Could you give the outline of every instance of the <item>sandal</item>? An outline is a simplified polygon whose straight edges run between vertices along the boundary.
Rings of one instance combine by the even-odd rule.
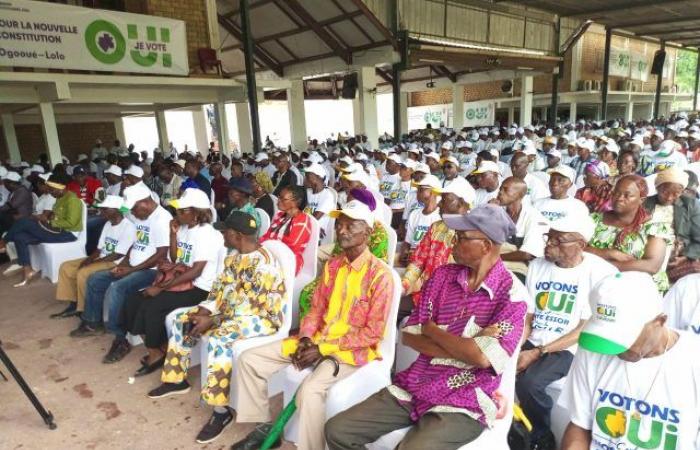
[[[146,363],[140,368],[135,372],[134,376],[137,377],[144,376],[152,373],[162,368],[165,362],[165,355],[153,363],[151,364]]]
[[[20,282],[13,285],[14,289],[15,288],[23,287],[29,284],[39,273],[39,271],[32,271],[27,277]]]
[[[76,304],[72,303],[62,311],[57,313],[52,314],[48,317],[55,319],[56,318],[66,318],[80,315],[81,314],[76,308]]]

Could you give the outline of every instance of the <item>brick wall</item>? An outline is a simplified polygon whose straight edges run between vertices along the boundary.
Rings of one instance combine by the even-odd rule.
[[[146,14],[171,18],[185,21],[187,37],[189,65],[191,70],[198,67],[197,48],[210,48],[205,0],[148,0],[147,9]]]
[[[444,88],[442,89],[432,89],[424,91],[412,92],[410,94],[410,106],[424,106],[438,104],[452,104],[452,88]]]
[[[464,102],[476,101],[486,99],[510,97],[500,89],[505,80],[496,81],[484,82],[464,85]],[[452,104],[452,88],[442,88],[416,92],[411,92],[410,106],[424,106],[438,104]],[[519,82],[516,81],[514,88],[519,89]]]
[[[113,122],[97,122],[93,123],[58,123],[57,128],[62,154],[68,157],[71,161],[75,160],[78,154],[83,153],[89,154],[97,138],[101,139],[107,148],[111,148],[113,142],[116,138],[116,130]],[[47,151],[41,127],[37,124],[16,124],[15,129],[22,159],[29,162],[33,162],[38,159],[39,154]],[[4,138],[0,142],[0,159],[5,160],[10,157],[6,147]],[[0,126],[0,136],[3,130]]]

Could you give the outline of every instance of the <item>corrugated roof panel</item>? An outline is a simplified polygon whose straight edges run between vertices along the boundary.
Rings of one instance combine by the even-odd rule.
[[[253,8],[250,13],[251,29],[254,38],[258,38],[292,29],[298,28],[294,22],[282,11],[278,8],[269,5],[266,7]],[[240,24],[240,16],[237,16],[235,21]],[[270,24],[267,26],[259,26],[262,24]]]
[[[351,47],[356,47],[368,44],[370,43],[362,32],[350,21],[348,20],[325,27],[332,29],[335,34],[341,38],[344,43]]]
[[[469,9],[467,13],[463,7],[455,5],[448,5],[447,16],[447,36],[458,39],[475,42],[486,42],[488,29],[488,15],[485,11]]]
[[[301,58],[313,56],[328,53],[332,50],[318,38],[313,31],[307,31],[298,34],[280,39],[283,43],[291,49]]]
[[[298,0],[302,7],[317,21],[322,21],[342,14],[342,11],[337,8],[331,0]]]
[[[366,16],[359,16],[354,19],[365,31],[373,40],[375,42],[381,42],[387,40],[383,33],[376,28],[369,20]]]
[[[525,27],[524,20],[496,13],[491,13],[490,32],[490,37],[489,42],[493,44],[517,47],[523,47],[523,35]]]
[[[364,3],[387,29],[391,29],[391,21],[389,16],[391,9],[391,2],[394,0],[363,0]],[[357,9],[353,6],[346,6],[346,4],[352,4],[351,0],[338,0],[345,7],[348,12]]]
[[[553,35],[553,28],[551,24],[544,24],[531,21],[526,21],[526,34],[525,47],[533,49],[546,50],[548,51],[552,49]]]
[[[284,62],[296,59],[288,53],[275,41],[268,41],[257,45],[266,51],[274,59],[279,62]],[[298,55],[293,49],[294,55],[298,57]]]
[[[443,36],[444,32],[445,10],[444,3],[431,0],[399,0],[401,4],[400,11],[401,11],[400,20],[401,27],[409,30],[414,33],[427,34],[437,36]]]

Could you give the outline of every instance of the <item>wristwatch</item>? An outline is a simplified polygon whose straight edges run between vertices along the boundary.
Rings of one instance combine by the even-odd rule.
[[[536,347],[539,352],[539,356],[541,357],[548,353],[545,346],[543,345],[539,345],[541,346]]]

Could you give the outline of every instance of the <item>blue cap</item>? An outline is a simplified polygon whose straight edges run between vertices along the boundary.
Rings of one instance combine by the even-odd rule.
[[[516,227],[512,220],[503,207],[490,204],[485,204],[475,208],[464,215],[447,215],[443,217],[445,224],[450,228],[459,231],[479,231],[485,235],[493,242],[500,245],[516,233]]]
[[[234,189],[241,192],[249,195],[252,194],[252,183],[247,178],[243,177],[238,177],[236,178],[231,178],[229,182],[229,188]]]

